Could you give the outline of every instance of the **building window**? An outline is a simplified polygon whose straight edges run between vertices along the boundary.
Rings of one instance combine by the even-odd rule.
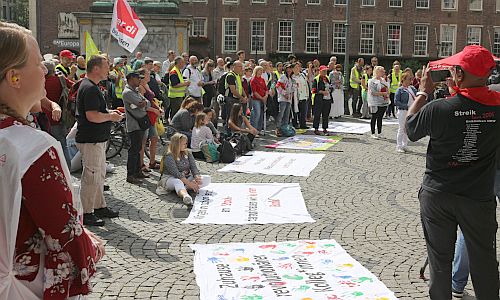
[[[456,43],[456,29],[457,29],[456,25],[441,25],[440,36],[440,56],[443,57],[447,57],[454,54],[455,53]]]
[[[400,56],[401,54],[401,25],[394,24],[390,24],[387,28],[387,55],[392,56]]]
[[[307,0],[307,4],[310,5],[319,5],[321,4],[321,0]]]
[[[360,46],[360,54],[373,54],[374,44],[374,32],[375,24],[369,23],[362,23],[361,25]]]
[[[252,3],[261,4],[265,4],[266,2],[266,0],[252,0]]]
[[[333,53],[340,53],[345,54],[346,48],[346,27],[345,23],[334,23],[333,26]]]
[[[482,11],[483,0],[469,0],[469,10],[474,11]]]
[[[320,23],[318,22],[306,22],[306,46],[305,48],[306,52],[311,53],[319,53],[320,45]]]
[[[347,0],[334,0],[334,5],[347,5]]]
[[[292,4],[292,0],[280,0],[279,3],[282,4]]]
[[[500,57],[500,27],[495,27],[494,30],[494,36],[493,43],[492,52],[495,56]]]
[[[207,3],[207,0],[192,0],[192,2],[196,2]]]
[[[223,52],[228,53],[232,53],[237,51],[238,45],[238,19],[223,19]]]
[[[500,0],[496,0],[496,11],[500,11]]]
[[[206,28],[207,19],[205,18],[193,18],[192,32],[192,36],[198,36],[207,37]]]
[[[251,23],[251,52],[254,53],[261,53],[259,54],[265,53],[265,28],[266,22],[263,20],[252,20]]]
[[[457,0],[442,0],[442,10],[457,10]]]
[[[417,56],[427,56],[428,34],[428,26],[426,25],[415,25],[414,44],[414,55]]]
[[[429,8],[429,0],[416,0],[416,8],[427,9]]]
[[[375,6],[375,0],[362,0],[361,3],[362,6]]]
[[[389,7],[400,7],[404,6],[401,4],[403,4],[402,2],[404,1],[400,0],[389,0]]]
[[[278,36],[278,52],[284,52],[291,53],[292,51],[292,21],[279,21]]]
[[[223,0],[223,4],[238,4],[239,2],[239,0]]]
[[[481,34],[482,28],[478,26],[467,26],[467,45],[480,45],[481,43]]]

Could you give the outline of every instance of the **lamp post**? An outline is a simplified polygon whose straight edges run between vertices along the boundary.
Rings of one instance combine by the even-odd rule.
[[[295,23],[296,19],[295,21],[296,14],[295,16],[296,11],[297,3],[298,5],[298,0],[293,0],[291,1],[292,7],[292,16],[293,20],[292,25],[292,44],[291,51],[293,55],[295,52]]]

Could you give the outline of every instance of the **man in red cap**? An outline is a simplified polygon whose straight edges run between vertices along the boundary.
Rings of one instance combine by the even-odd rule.
[[[73,80],[77,80],[76,75],[77,70],[77,66],[73,64],[74,58],[75,60],[75,55],[69,50],[62,50],[59,55],[60,62],[61,63],[56,66],[56,73],[59,75],[63,75],[68,79]]]
[[[457,93],[450,98],[437,100],[427,103],[428,95],[435,89],[430,74],[430,67],[425,70],[416,99],[408,112],[406,129],[410,140],[416,141],[426,136],[430,136],[426,159],[426,169],[419,195],[422,224],[428,252],[431,279],[429,293],[431,299],[451,299],[451,272],[458,224],[464,236],[469,257],[470,271],[477,299],[499,299],[499,277],[496,253],[496,202],[494,192],[494,181],[496,169],[496,154],[500,146],[500,93],[489,90],[487,86],[487,79],[495,65],[492,54],[481,46],[474,45],[465,47],[463,51],[440,61],[441,64],[449,67]]]

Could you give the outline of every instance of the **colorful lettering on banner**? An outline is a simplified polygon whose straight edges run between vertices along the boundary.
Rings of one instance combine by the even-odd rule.
[[[200,287],[200,300],[213,299],[213,294],[218,295],[217,299],[229,299],[233,300],[248,299],[289,299],[312,300],[318,299],[339,300],[363,299],[382,300],[392,300],[396,299],[393,293],[371,273],[357,262],[337,243],[333,240],[303,241],[245,244],[247,243],[204,245],[190,245],[195,252],[194,269],[198,283],[204,283]],[[230,254],[222,258],[220,254]],[[244,251],[235,251],[237,249],[244,249]],[[241,252],[247,253],[241,257]],[[327,259],[323,253],[328,253]]]
[[[135,12],[130,6],[127,0],[116,0],[114,6],[110,32],[112,36],[116,38],[120,46],[132,53],[137,47],[147,32],[146,28],[138,17]]]

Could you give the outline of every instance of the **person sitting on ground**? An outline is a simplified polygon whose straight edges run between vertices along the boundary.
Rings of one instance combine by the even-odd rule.
[[[204,113],[199,113],[195,119],[195,125],[192,132],[191,145],[192,152],[194,157],[198,159],[205,159],[204,155],[201,149],[200,145],[207,142],[211,143],[215,143],[214,137],[209,127],[207,126],[210,122],[210,118]]]
[[[171,123],[174,128],[179,132],[187,136],[190,142],[191,139],[192,131],[194,125],[194,119],[197,114],[203,111],[204,107],[201,103],[195,100],[195,101],[187,105],[186,108],[181,109],[176,113],[172,119]]]
[[[243,114],[242,104],[237,103],[233,105],[228,123],[229,128],[232,133],[246,133],[249,139],[251,143],[253,141],[256,135],[257,136],[258,132],[250,123],[250,121]]]
[[[160,195],[165,194],[169,191],[175,191],[186,205],[193,205],[193,198],[188,194],[187,190],[191,190],[197,193],[201,184],[201,177],[194,158],[191,152],[187,149],[188,139],[186,135],[180,133],[176,133],[171,137],[167,152],[162,158],[161,165],[161,176],[157,186],[156,193]]]
[[[215,113],[213,109],[209,108],[205,108],[203,111],[208,117],[209,121],[207,125],[207,127],[209,127],[217,143],[220,138],[220,133],[214,124]]]
[[[197,101],[193,98],[188,96],[189,97],[187,97],[183,100],[181,104],[180,109],[186,109],[187,106],[191,103],[195,102]]]

